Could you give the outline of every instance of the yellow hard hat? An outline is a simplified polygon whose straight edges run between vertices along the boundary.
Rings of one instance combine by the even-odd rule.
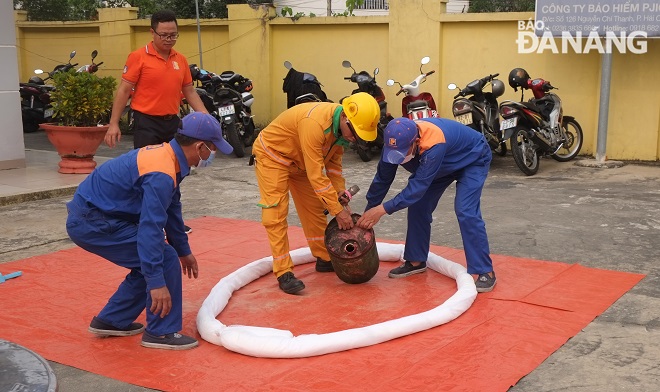
[[[380,117],[380,108],[375,98],[369,94],[364,92],[360,92],[345,98],[342,102],[344,112],[354,129],[358,137],[363,140],[369,142],[375,140],[377,136],[377,127]]]

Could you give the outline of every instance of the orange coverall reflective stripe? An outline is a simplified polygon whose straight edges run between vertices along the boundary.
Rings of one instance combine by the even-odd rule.
[[[288,230],[289,192],[291,192],[300,221],[312,254],[325,260],[331,259],[324,244],[324,233],[328,221],[322,210],[327,209],[333,216],[342,211],[343,207],[338,201],[338,195],[345,190],[345,180],[342,176],[342,166],[343,148],[336,144],[337,139],[332,130],[333,116],[339,105],[334,103],[304,103],[286,110],[261,131],[253,146],[253,153],[256,157],[255,169],[261,197],[259,204],[262,209],[262,224],[266,229],[273,257],[273,272],[278,277],[294,268],[289,252]]]

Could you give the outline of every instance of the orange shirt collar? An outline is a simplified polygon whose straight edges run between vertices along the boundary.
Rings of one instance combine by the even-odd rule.
[[[152,55],[157,56],[158,52],[153,44],[153,40],[146,45],[146,53]],[[170,58],[178,54],[178,52],[173,48],[171,48],[170,51],[169,56]]]

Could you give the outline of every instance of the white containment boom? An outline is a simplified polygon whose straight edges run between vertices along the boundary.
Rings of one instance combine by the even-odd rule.
[[[368,346],[376,344],[429,329],[452,321],[466,311],[473,303],[477,294],[476,288],[472,277],[463,266],[429,252],[427,267],[457,281],[457,292],[437,307],[424,312],[363,327],[323,334],[306,334],[295,337],[290,331],[262,327],[235,325],[226,326],[216,319],[227,304],[233,292],[264,275],[272,272],[272,257],[262,258],[244,266],[220,280],[203,303],[197,315],[197,328],[204,340],[242,354],[256,357],[277,358],[296,358],[320,355]],[[381,261],[402,261],[404,245],[378,242],[376,247]],[[301,248],[290,252],[295,266],[316,261],[309,248]]]

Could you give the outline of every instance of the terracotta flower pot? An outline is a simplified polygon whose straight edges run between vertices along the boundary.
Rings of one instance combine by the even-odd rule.
[[[46,133],[49,140],[55,147],[61,158],[58,172],[66,174],[87,174],[92,172],[97,164],[93,158],[104,137],[109,126],[79,127],[63,126],[52,123],[44,123],[39,125]]]

